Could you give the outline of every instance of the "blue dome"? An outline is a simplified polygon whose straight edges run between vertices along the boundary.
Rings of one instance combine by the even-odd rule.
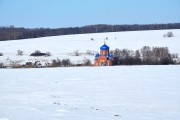
[[[108,57],[110,60],[114,58],[114,56],[111,52],[109,55],[108,53]]]
[[[104,45],[100,47],[100,50],[109,50],[109,45],[108,47],[105,43]]]
[[[115,56],[111,53],[107,56],[112,57],[113,57]]]
[[[95,57],[99,57],[100,55],[98,52],[95,56]]]

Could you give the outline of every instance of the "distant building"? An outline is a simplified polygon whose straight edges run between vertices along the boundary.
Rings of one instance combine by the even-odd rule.
[[[113,66],[115,61],[115,58],[112,52],[111,54],[109,51],[109,46],[107,46],[104,42],[104,45],[100,47],[100,55],[98,52],[95,57],[95,61],[94,65],[97,66]]]

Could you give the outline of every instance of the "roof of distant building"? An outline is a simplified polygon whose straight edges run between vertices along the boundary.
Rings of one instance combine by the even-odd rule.
[[[100,55],[98,52],[95,57],[99,57]]]
[[[109,45],[108,47],[105,43],[104,45],[100,47],[100,50],[109,50]]]

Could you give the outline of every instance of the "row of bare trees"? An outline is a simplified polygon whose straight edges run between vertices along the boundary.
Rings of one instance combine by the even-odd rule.
[[[148,46],[144,46],[142,49],[134,51],[132,50],[125,49],[121,50],[117,49],[114,51],[114,53],[116,57],[116,65],[161,65],[176,64],[180,64],[180,60],[178,56],[178,54],[173,54],[169,53],[169,51],[167,47],[152,47],[152,48]]]
[[[50,66],[48,67],[67,67],[80,66],[91,66],[92,64],[90,60],[91,59],[86,59],[86,57],[83,61],[83,63],[77,64],[72,63],[70,60],[71,59],[64,59],[60,60],[59,58],[52,60],[52,62]]]

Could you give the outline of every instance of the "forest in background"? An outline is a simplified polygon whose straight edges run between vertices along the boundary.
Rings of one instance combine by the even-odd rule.
[[[66,35],[77,34],[96,33],[111,32],[130,31],[150,30],[154,30],[173,29],[180,29],[180,23],[170,23],[166,24],[142,24],[124,25],[107,25],[105,24],[91,25],[80,27],[59,28],[37,28],[32,29],[26,28],[19,28],[12,26],[14,25],[8,26],[1,26],[0,29],[0,41],[15,40],[33,38],[45,37],[49,36]]]

